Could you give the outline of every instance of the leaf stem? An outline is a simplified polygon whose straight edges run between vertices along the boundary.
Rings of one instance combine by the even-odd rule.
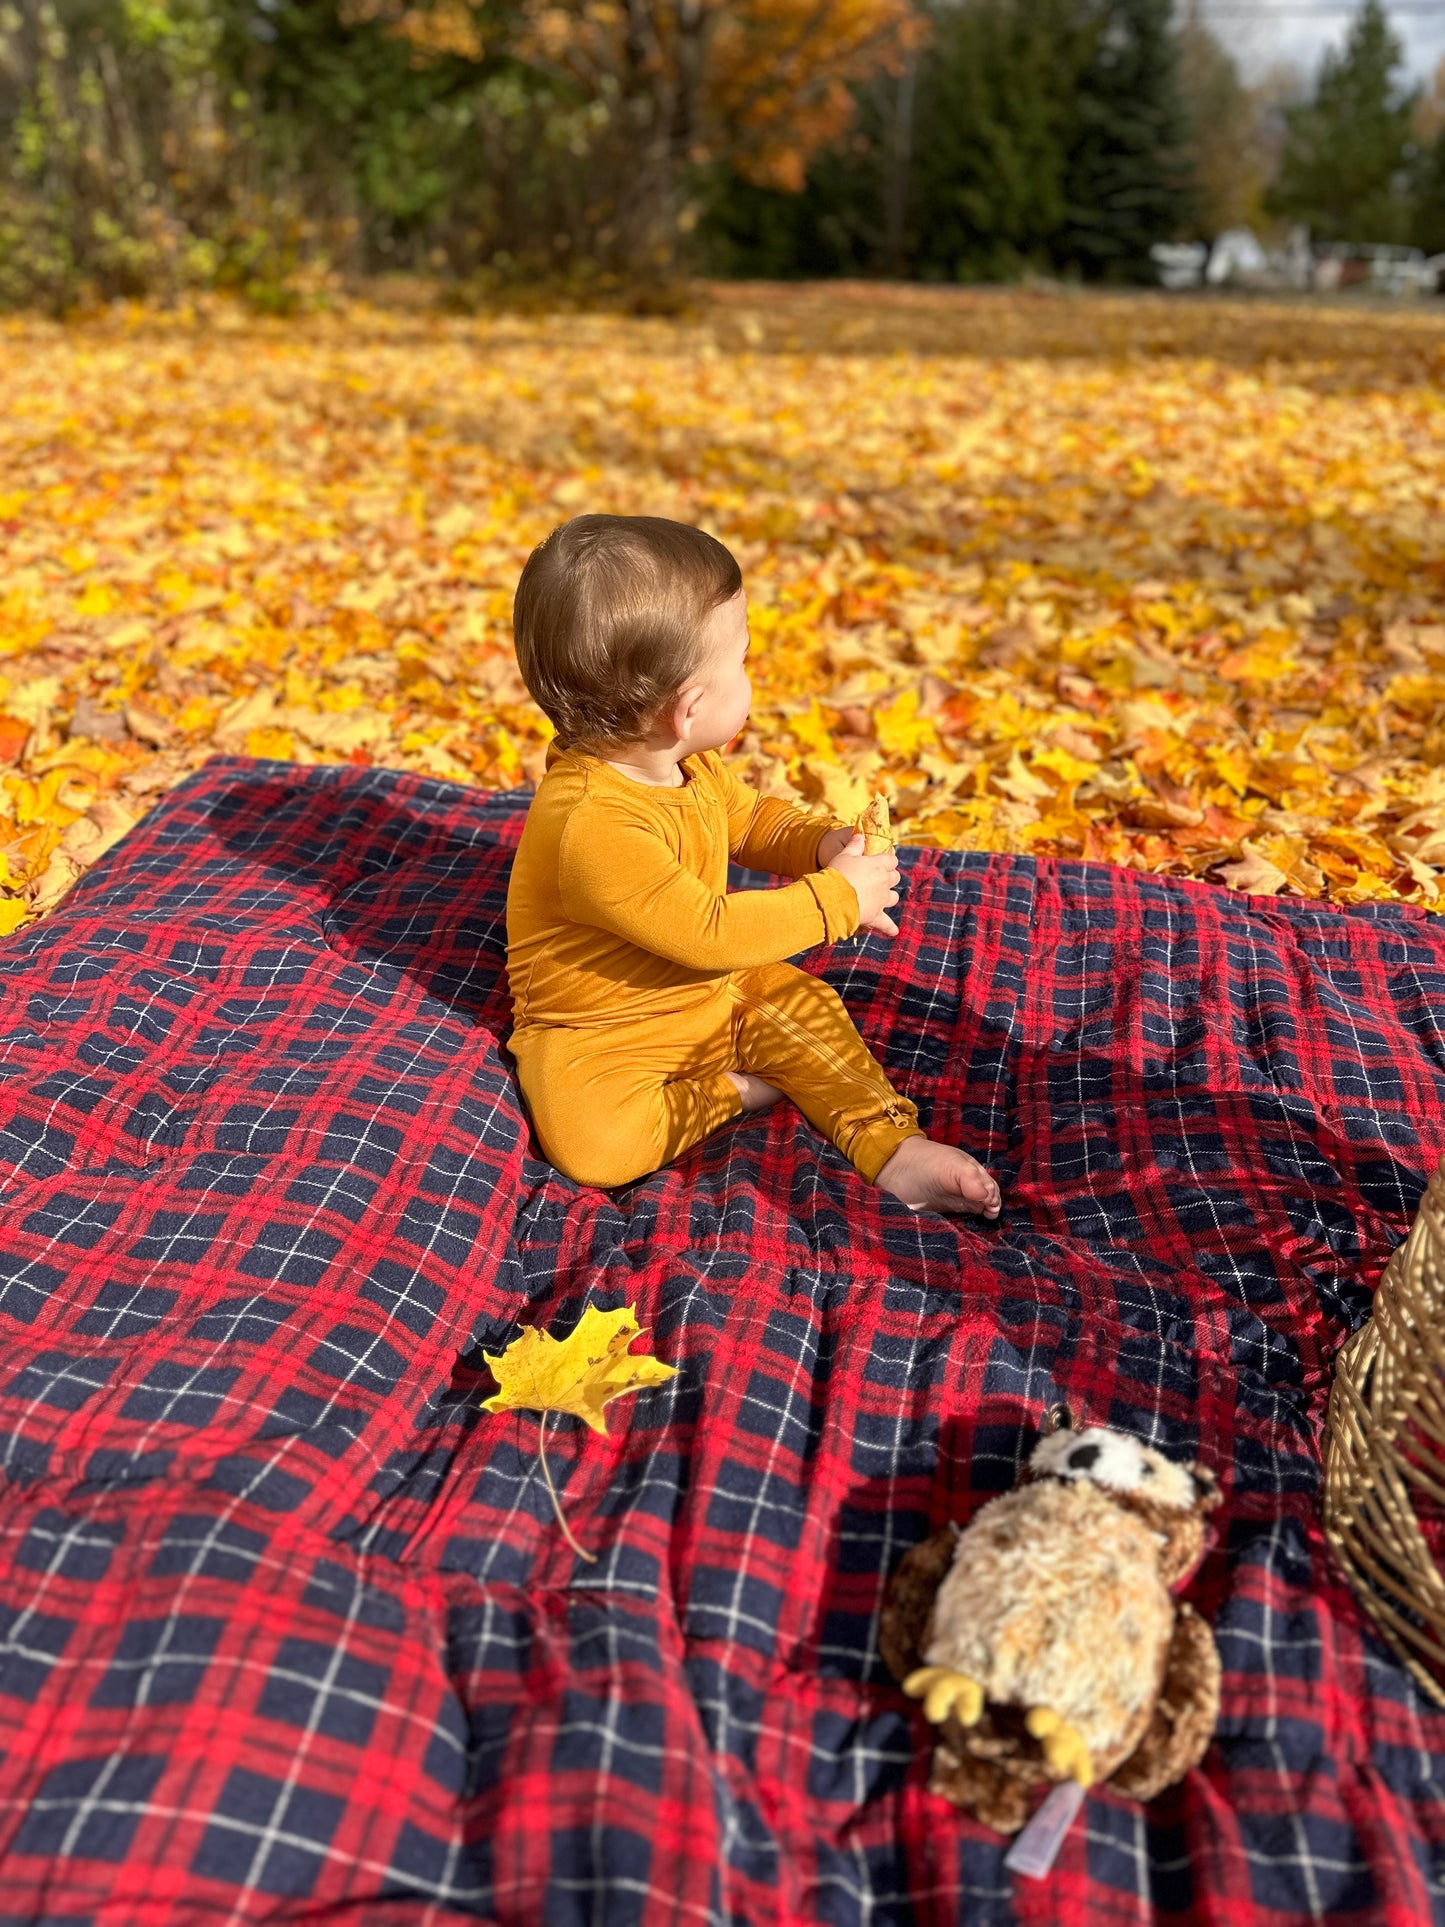
[[[542,1471],[554,1508],[557,1520],[565,1539],[576,1555],[589,1563],[597,1563],[597,1555],[588,1552],[578,1543],[566,1521],[552,1477],[545,1451],[545,1437],[547,1421],[550,1414],[544,1410],[540,1415],[538,1453]]]

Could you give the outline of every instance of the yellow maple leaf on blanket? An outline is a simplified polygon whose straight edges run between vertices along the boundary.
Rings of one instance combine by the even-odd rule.
[[[526,1328],[499,1355],[483,1354],[501,1390],[482,1404],[485,1411],[521,1409],[567,1413],[580,1418],[598,1433],[607,1433],[604,1407],[617,1397],[667,1381],[677,1369],[649,1354],[629,1355],[629,1347],[642,1332],[632,1307],[605,1311],[588,1304],[573,1331],[562,1341],[540,1328]]]
[[[579,1417],[595,1432],[607,1434],[605,1407],[615,1398],[668,1381],[678,1369],[649,1354],[630,1355],[629,1347],[643,1333],[632,1306],[605,1311],[589,1304],[571,1333],[560,1341],[541,1328],[527,1327],[498,1354],[482,1354],[500,1389],[481,1406],[485,1411],[534,1410],[540,1413],[539,1457],[559,1524],[570,1546],[581,1557],[595,1564],[595,1555],[586,1552],[573,1537],[563,1514],[545,1454],[545,1431],[548,1414],[559,1412]]]

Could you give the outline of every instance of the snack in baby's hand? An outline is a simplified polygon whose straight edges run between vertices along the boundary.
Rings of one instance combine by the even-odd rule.
[[[863,834],[865,839],[865,855],[879,855],[894,848],[894,840],[891,833],[888,801],[885,796],[880,793],[875,795],[870,803],[856,821],[855,829]]]

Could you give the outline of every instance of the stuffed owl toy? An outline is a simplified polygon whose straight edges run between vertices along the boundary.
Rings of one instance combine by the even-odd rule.
[[[1221,1499],[1212,1473],[1172,1461],[1131,1436],[1097,1426],[1077,1431],[1058,1407],[1014,1490],[985,1504],[965,1529],[949,1528],[906,1554],[889,1587],[879,1635],[883,1658],[908,1695],[920,1700],[936,1735],[930,1787],[999,1832],[1014,1833],[1025,1823],[1035,1787],[1072,1778],[1084,1787],[1105,1781],[1124,1795],[1145,1800],[1183,1776],[1207,1748],[1218,1709],[1220,1665],[1211,1630],[1170,1592],[1194,1570],[1204,1550],[1204,1517]]]

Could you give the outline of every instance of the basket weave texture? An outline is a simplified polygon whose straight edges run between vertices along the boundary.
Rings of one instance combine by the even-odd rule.
[[[1326,1535],[1363,1605],[1409,1670],[1433,1698],[1445,1705],[1445,1580],[1424,1525],[1440,1548],[1445,1527],[1445,1163],[1443,1159],[1430,1183],[1407,1241],[1391,1255],[1376,1295],[1371,1317],[1338,1356],[1327,1414],[1323,1516]]]

